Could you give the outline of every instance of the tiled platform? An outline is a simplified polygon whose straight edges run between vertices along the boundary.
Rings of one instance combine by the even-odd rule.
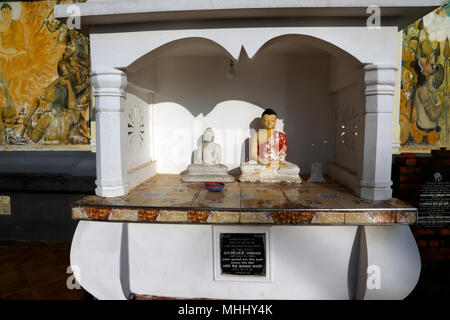
[[[88,196],[72,205],[72,219],[106,221],[121,221],[155,223],[226,224],[286,224],[290,225],[309,224],[355,225],[392,224],[416,224],[417,209],[406,203],[397,199],[382,201],[371,201],[360,199],[349,189],[330,179],[323,183],[308,183],[305,178],[303,184],[258,184],[234,182],[226,184],[224,189],[217,193],[206,190],[203,183],[182,183],[179,175],[156,175],[130,191],[128,195],[112,198],[102,198],[95,196]]]

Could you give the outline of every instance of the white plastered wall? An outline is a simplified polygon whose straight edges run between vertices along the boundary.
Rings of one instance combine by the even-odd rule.
[[[221,145],[223,150],[223,163],[231,169],[238,168],[240,164],[248,160],[248,140],[251,130],[259,127],[261,114],[266,107],[273,108],[278,114],[280,120],[279,127],[287,134],[288,144],[288,153],[287,160],[299,165],[303,173],[309,172],[310,164],[315,161],[321,161],[326,169],[326,164],[334,159],[334,132],[335,112],[331,106],[328,82],[328,72],[329,54],[320,50],[315,53],[310,53],[286,55],[261,53],[254,61],[249,61],[245,54],[235,66],[236,76],[233,80],[226,77],[229,61],[226,56],[208,57],[162,57],[157,64],[158,91],[155,95],[154,115],[155,131],[155,157],[158,162],[158,173],[181,173],[191,162],[192,151],[197,147],[205,128],[213,127],[216,136],[215,141]]]
[[[341,56],[332,56],[330,66],[330,87],[332,95],[332,103],[333,107],[336,111],[336,125],[335,129],[336,139],[336,155],[335,162],[330,165],[330,175],[354,190],[362,173],[363,159],[362,157],[363,151],[365,100],[364,92],[365,88],[364,77],[364,72],[361,64],[349,57]]]
[[[152,105],[151,101],[153,95],[149,91],[145,92],[131,83],[129,83],[126,89],[125,110],[128,125],[127,148],[127,167],[128,181],[131,188],[139,184],[156,173],[156,163],[153,159],[153,130]],[[141,97],[142,95],[147,96],[146,102]]]

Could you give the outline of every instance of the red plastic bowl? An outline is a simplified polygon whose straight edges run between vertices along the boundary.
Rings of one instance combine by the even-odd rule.
[[[224,187],[224,183],[218,182],[205,182],[205,186],[209,191],[216,192],[221,191]]]

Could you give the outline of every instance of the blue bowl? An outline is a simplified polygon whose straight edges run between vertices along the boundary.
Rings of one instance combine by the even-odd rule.
[[[224,183],[216,182],[205,182],[205,186],[207,189],[208,190],[212,192],[217,192],[221,191],[224,187]]]

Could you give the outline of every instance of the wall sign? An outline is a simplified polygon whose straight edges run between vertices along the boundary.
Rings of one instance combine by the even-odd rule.
[[[0,215],[9,215],[11,214],[10,197],[8,196],[0,196]]]
[[[266,241],[264,233],[220,233],[220,265],[222,274],[239,275],[257,275],[264,276],[266,275],[265,264],[266,256],[265,243]]]
[[[244,281],[261,281],[265,282],[270,281],[270,227],[253,227],[249,226],[243,227],[219,227],[213,226],[214,237],[213,241],[214,253],[214,262],[215,280]]]
[[[450,225],[450,167],[445,165],[431,165],[430,167],[424,168],[420,193],[420,197],[418,223],[423,225],[440,227]]]

